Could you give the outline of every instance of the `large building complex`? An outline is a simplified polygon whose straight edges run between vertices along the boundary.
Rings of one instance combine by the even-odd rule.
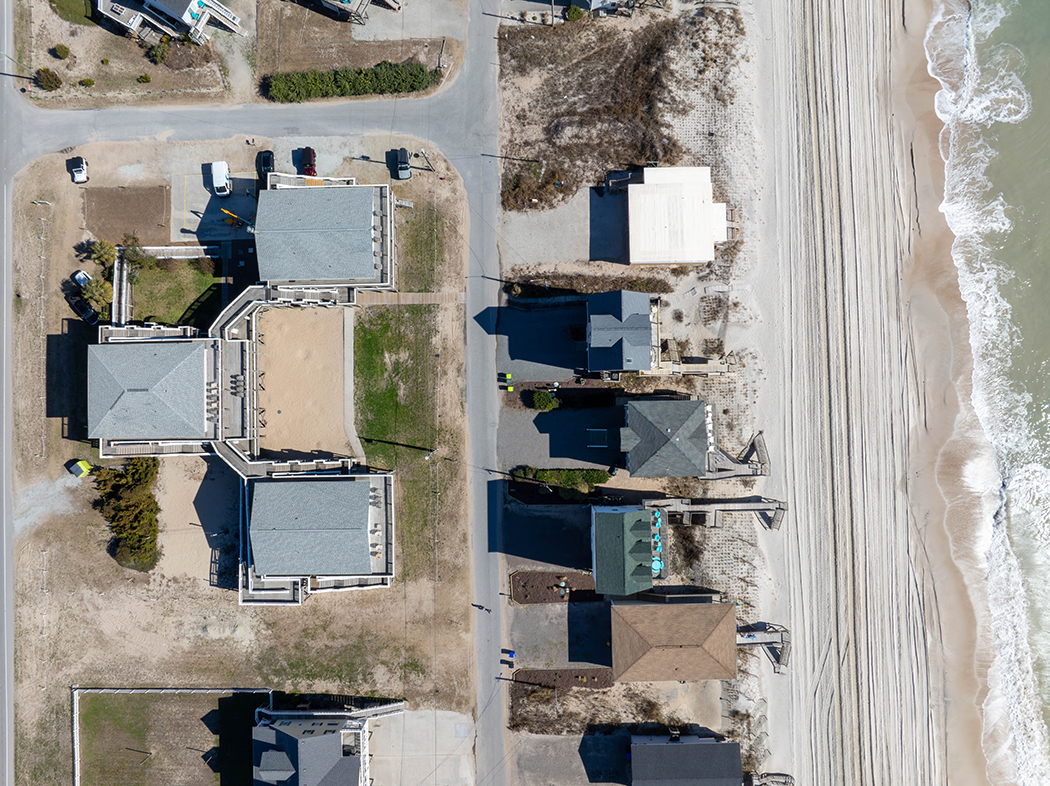
[[[326,337],[304,333],[263,348],[262,320],[304,309],[353,309],[359,288],[391,289],[394,281],[392,205],[388,185],[358,185],[352,181],[303,187],[295,177],[271,175],[281,181],[260,192],[256,229],[261,283],[247,288],[228,305],[204,334],[192,328],[155,325],[107,325],[99,328],[99,343],[88,347],[88,437],[97,440],[103,458],[217,453],[243,478],[240,596],[243,603],[300,602],[308,592],[390,585],[394,572],[393,535],[393,480],[389,474],[361,474],[365,456],[352,452],[285,450],[299,445],[274,445],[274,434],[287,435],[294,427],[278,431],[273,423],[266,441],[268,415],[259,400],[268,363],[276,387],[278,367],[293,361],[292,357],[274,356],[274,348],[316,345]],[[342,351],[346,337],[341,319],[335,343]],[[286,397],[285,409],[294,409],[299,401]],[[304,369],[283,377],[310,373]]]

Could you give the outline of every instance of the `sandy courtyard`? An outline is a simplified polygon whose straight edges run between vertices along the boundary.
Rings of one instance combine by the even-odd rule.
[[[260,342],[259,368],[263,375],[259,399],[266,425],[259,445],[264,453],[290,456],[316,454],[352,456],[353,452],[344,427],[344,314],[341,308],[280,308],[264,311],[259,319]]]

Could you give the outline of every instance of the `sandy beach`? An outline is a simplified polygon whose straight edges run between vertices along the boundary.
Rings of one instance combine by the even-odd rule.
[[[941,124],[933,110],[937,83],[928,75],[923,44],[933,1],[842,3],[819,0],[810,3],[754,4],[747,20],[757,54],[756,125],[766,176],[759,192],[753,289],[762,324],[747,331],[757,346],[765,378],[755,416],[777,465],[763,493],[789,502],[791,520],[781,533],[763,533],[761,543],[773,576],[762,601],[771,619],[792,629],[793,645],[790,675],[763,675],[768,721],[766,771],[791,772],[798,783],[989,784],[983,748],[989,634],[980,550],[967,525],[986,498],[980,472],[991,449],[980,433],[970,403],[970,354],[966,314],[950,252],[952,237],[941,213],[944,169],[936,146]]]

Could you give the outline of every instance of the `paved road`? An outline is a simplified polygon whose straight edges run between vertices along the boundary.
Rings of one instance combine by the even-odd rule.
[[[505,783],[503,683],[498,680],[501,639],[499,557],[489,550],[489,486],[495,478],[497,410],[495,380],[495,341],[472,317],[497,304],[499,268],[496,239],[499,205],[499,175],[497,163],[497,31],[499,0],[471,0],[466,60],[455,83],[444,92],[425,100],[400,99],[325,105],[121,108],[77,111],[48,111],[32,106],[17,92],[21,81],[6,76],[0,92],[0,213],[2,217],[3,278],[0,307],[4,338],[0,358],[3,383],[3,407],[0,422],[2,490],[2,630],[0,704],[0,752],[4,767],[0,785],[13,785],[13,615],[11,463],[12,409],[10,375],[12,225],[10,197],[13,175],[34,158],[74,145],[90,142],[156,139],[185,140],[222,139],[237,134],[277,137],[297,136],[349,136],[370,133],[412,134],[437,146],[463,177],[470,205],[470,257],[466,295],[467,329],[466,393],[471,439],[475,601],[494,610],[476,617],[478,731],[475,750],[479,786],[500,786]],[[0,21],[4,53],[12,53],[12,0],[3,0]],[[15,71],[8,60],[3,71]]]

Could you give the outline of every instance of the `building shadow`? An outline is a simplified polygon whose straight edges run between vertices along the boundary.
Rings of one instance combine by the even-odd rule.
[[[610,604],[603,602],[569,602],[567,611],[568,658],[571,663],[583,663],[612,668],[611,645],[611,623]]]
[[[595,407],[593,408],[539,412],[533,420],[537,432],[548,437],[548,454],[552,462],[551,466],[556,465],[558,459],[568,459],[591,464],[597,467],[612,467],[622,463],[620,449],[620,429],[624,424],[623,407]]]
[[[586,370],[586,306],[581,302],[550,305],[489,307],[475,316],[475,320],[488,334],[497,336],[498,348],[497,364],[501,372],[511,371],[514,377],[524,381],[564,380]]]
[[[207,329],[222,309],[223,305],[222,298],[222,285],[217,283],[210,286],[193,301],[179,319],[178,325],[187,325],[203,329]]]
[[[591,188],[589,202],[589,239],[589,258],[593,261],[605,261],[625,264],[627,260],[628,217],[626,192],[612,193],[603,188]]]
[[[216,758],[219,786],[253,786],[253,759],[252,730],[255,724],[255,709],[268,704],[268,695],[261,693],[239,693],[218,699],[218,754]],[[209,761],[213,771],[216,767]],[[210,717],[210,712],[202,721]]]
[[[74,440],[87,440],[87,345],[93,342],[97,328],[88,325],[78,318],[72,317],[61,320],[61,333],[47,335],[46,340],[46,355],[44,359],[46,380],[45,391],[45,414],[47,418],[61,418],[63,438]]]
[[[203,456],[208,467],[192,503],[211,551],[209,578],[211,586],[228,590],[237,590],[239,531],[237,516],[230,508],[231,501],[240,499],[240,478],[219,456]]]
[[[630,748],[630,731],[623,727],[613,727],[590,725],[581,740],[579,748],[579,754],[589,783],[599,783],[630,784],[629,752]]]
[[[500,523],[500,529],[494,550],[520,559],[533,561],[552,568],[563,568],[569,570],[591,570],[590,522],[589,510],[578,505],[564,506],[551,510],[544,508],[542,514],[512,501],[503,507]]]

